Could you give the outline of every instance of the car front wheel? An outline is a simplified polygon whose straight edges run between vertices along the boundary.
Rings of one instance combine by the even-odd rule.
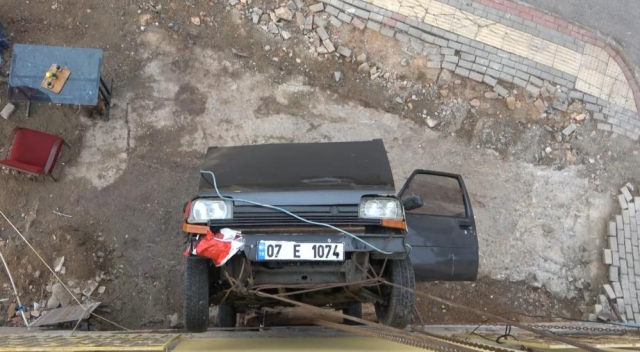
[[[385,302],[381,303],[379,302],[375,304],[376,315],[380,323],[395,328],[404,329],[411,321],[415,305],[413,292],[396,287],[383,284],[382,291]],[[386,280],[397,285],[415,290],[415,281],[413,268],[409,258],[405,259],[399,260],[389,260],[384,275]]]
[[[209,317],[209,269],[211,260],[206,258],[192,257],[187,257],[187,264],[185,290],[185,329],[189,332],[203,332],[207,330]]]

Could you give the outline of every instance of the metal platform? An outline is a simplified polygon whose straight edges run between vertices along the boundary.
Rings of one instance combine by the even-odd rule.
[[[201,334],[178,333],[174,330],[125,332],[77,332],[71,335],[69,331],[27,331],[23,329],[0,328],[0,352],[11,351],[151,351],[195,352],[206,351],[226,352],[245,351],[347,351],[353,352],[402,351],[491,351],[514,352],[528,349],[538,351],[581,350],[573,346],[515,328],[510,330],[508,338],[495,342],[504,332],[505,326],[429,326],[422,329],[416,327],[412,330],[392,332],[374,327],[356,326],[341,327],[338,331],[330,327],[308,326],[260,328],[213,329]],[[610,325],[542,324],[537,327],[571,339],[601,351],[632,350],[640,351],[640,334],[637,329],[627,329]]]
[[[640,347],[640,336],[628,335],[602,335],[598,336],[572,335],[564,335],[599,349],[624,348],[636,349]],[[513,339],[501,339],[501,345],[513,348],[517,348],[521,347],[539,350],[558,350],[575,349],[574,347],[545,337],[534,336],[530,334],[517,334]],[[451,337],[482,343],[488,343],[487,339],[494,340],[489,343],[494,344],[494,342],[501,334],[491,334],[474,335],[464,334],[455,334]]]
[[[82,351],[169,351],[179,342],[180,334],[127,333],[81,332],[77,332],[72,335],[68,332],[31,332],[29,333],[19,333],[0,335],[0,352],[29,351],[75,352]]]
[[[42,315],[36,320],[30,324],[30,327],[37,327],[41,326],[54,325],[66,322],[74,322],[83,319],[88,319],[91,313],[102,303],[97,302],[87,306],[86,309],[80,306],[76,305],[58,308],[48,311],[47,314]]]
[[[387,351],[408,352],[419,351],[424,352],[424,349],[404,345],[381,339],[362,337],[333,337],[331,338],[246,338],[242,339],[230,338],[195,338],[182,341],[172,352],[199,352],[210,351],[223,352],[256,351],[303,351],[307,352],[334,351],[365,352]]]

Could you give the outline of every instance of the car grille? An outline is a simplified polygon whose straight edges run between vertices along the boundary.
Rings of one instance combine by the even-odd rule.
[[[273,226],[303,226],[308,224],[298,219],[283,213],[267,213],[261,212],[259,213],[235,213],[233,219],[211,220],[208,226],[219,227],[250,227]],[[316,222],[325,223],[336,226],[372,226],[381,225],[381,219],[364,219],[360,218],[356,215],[348,214],[341,214],[337,215],[329,214],[295,214],[309,220]]]

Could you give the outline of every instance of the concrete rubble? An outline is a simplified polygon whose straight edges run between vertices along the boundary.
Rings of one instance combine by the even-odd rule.
[[[106,286],[100,284],[114,279],[112,275],[108,275],[103,272],[99,272],[93,280],[84,281],[80,281],[72,279],[65,279],[64,285],[53,277],[50,277],[51,282],[40,290],[48,294],[48,298],[36,301],[23,307],[24,314],[27,321],[32,322],[54,309],[70,307],[78,304],[76,299],[80,300],[83,304],[92,304],[96,302],[94,298],[105,294],[107,290]],[[17,307],[17,303],[11,303],[7,311],[7,321],[16,326],[20,326],[24,325],[22,316]],[[66,267],[62,265],[68,262],[64,257],[60,257],[55,260],[54,272],[58,269],[58,274],[62,275]],[[38,272],[38,276],[43,275]],[[5,290],[9,287],[3,287]],[[13,311],[10,307],[14,307]]]
[[[358,67],[357,72],[360,73],[365,73],[369,72],[371,68],[370,67],[368,63],[364,62]]]
[[[13,113],[15,110],[15,105],[8,103],[2,110],[0,113],[0,117],[1,116],[5,119],[9,119],[9,118]]]
[[[354,48],[348,46],[337,32],[344,22],[359,30],[375,31],[400,43],[402,58],[399,63],[401,69],[411,69],[415,59],[424,60],[425,76],[436,83],[443,98],[449,98],[451,90],[448,85],[454,83],[453,74],[487,86],[491,90],[484,94],[486,99],[503,98],[508,110],[519,111],[530,104],[535,107],[532,119],[543,121],[562,121],[562,125],[554,126],[548,124],[544,127],[556,137],[540,150],[540,161],[553,160],[559,163],[575,164],[579,157],[566,142],[573,138],[583,138],[579,133],[582,123],[591,119],[591,113],[583,108],[579,98],[565,87],[550,80],[543,79],[519,72],[513,72],[514,79],[505,81],[496,71],[504,66],[482,57],[482,53],[475,55],[463,50],[465,46],[460,47],[433,39],[417,32],[413,33],[411,27],[398,24],[394,30],[380,24],[376,14],[369,12],[369,21],[360,21],[357,6],[345,5],[340,1],[337,7],[329,1],[322,1],[308,6],[303,1],[299,4],[290,3],[273,10],[239,4],[240,8],[245,7],[247,15],[266,32],[285,41],[293,36],[302,36],[308,44],[309,52],[320,60],[332,59],[352,64],[357,73],[368,74],[370,81],[378,81],[387,86],[393,84],[402,90],[405,82],[396,82],[397,72],[391,67],[385,67],[372,61],[365,52],[353,53]],[[433,121],[435,115],[427,122],[427,115],[416,112],[431,129],[436,127]],[[481,109],[486,106],[477,99],[469,99],[471,107]],[[414,103],[403,104],[403,111],[412,111]],[[436,120],[445,124],[439,124],[438,129],[444,128],[448,122]],[[352,13],[344,8],[355,8]],[[271,14],[258,17],[264,13]],[[607,128],[607,124],[600,127]]]
[[[180,325],[180,321],[178,315],[178,313],[175,313],[171,315],[166,316],[169,323],[169,327],[172,328],[176,328]]]
[[[84,290],[82,292],[83,295],[89,298],[98,287],[99,285],[96,281],[90,280],[89,280],[86,285]]]
[[[287,21],[292,21],[293,19],[293,13],[289,9],[285,7],[283,7],[276,9],[274,12],[276,17]]]
[[[65,257],[63,256],[57,259],[56,260],[54,264],[54,270],[56,273],[60,273],[64,267]]]
[[[586,94],[576,92],[566,77],[547,73],[537,74],[538,70],[527,70],[511,56],[507,59],[485,50],[492,51],[487,48],[481,50],[459,42],[455,39],[445,40],[427,31],[418,29],[410,23],[404,24],[388,18],[389,13],[372,6],[368,7],[358,3],[324,0],[309,6],[303,2],[297,4],[290,2],[285,6],[277,8],[271,17],[262,16],[258,23],[266,32],[279,36],[285,22],[295,19],[295,26],[308,40],[309,52],[321,60],[331,58],[357,63],[354,68],[359,69],[367,60],[369,65],[374,66],[375,62],[368,61],[365,53],[359,53],[357,58],[351,57],[353,49],[347,46],[339,36],[332,33],[342,28],[342,24],[348,24],[359,30],[374,31],[401,44],[401,52],[407,56],[400,61],[401,68],[411,68],[415,58],[425,57],[425,76],[445,86],[438,77],[443,77],[444,73],[456,75],[488,86],[493,91],[486,99],[494,99],[494,93],[504,99],[509,110],[519,110],[527,104],[533,104],[538,111],[534,118],[540,120],[554,120],[563,119],[565,114],[571,115],[572,121],[556,127],[547,126],[557,137],[558,143],[573,138],[583,138],[578,133],[582,124],[593,118],[599,120],[594,126],[601,131],[612,131],[636,139],[635,133],[621,131],[618,126],[612,126],[611,111],[594,105],[601,102]],[[578,158],[573,151],[561,146],[553,148],[557,153],[540,155],[544,158],[562,159],[562,162],[574,163]],[[378,73],[368,75],[370,79],[393,83],[397,73],[380,65]],[[255,14],[269,10],[238,4],[239,8],[244,7],[255,24],[259,18]],[[284,39],[300,33],[288,32],[280,36]],[[513,96],[519,90],[520,97]]]
[[[577,126],[573,123],[572,123],[568,125],[562,132],[565,136],[570,136],[577,128]]]

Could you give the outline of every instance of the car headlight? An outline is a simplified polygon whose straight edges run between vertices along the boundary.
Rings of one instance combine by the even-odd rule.
[[[188,223],[206,223],[210,220],[225,219],[233,218],[233,206],[231,202],[213,199],[197,199],[192,201],[190,213],[188,219]]]
[[[364,218],[387,219],[393,219],[402,220],[404,217],[401,204],[397,199],[385,197],[366,197],[362,199],[359,208],[359,217]]]

